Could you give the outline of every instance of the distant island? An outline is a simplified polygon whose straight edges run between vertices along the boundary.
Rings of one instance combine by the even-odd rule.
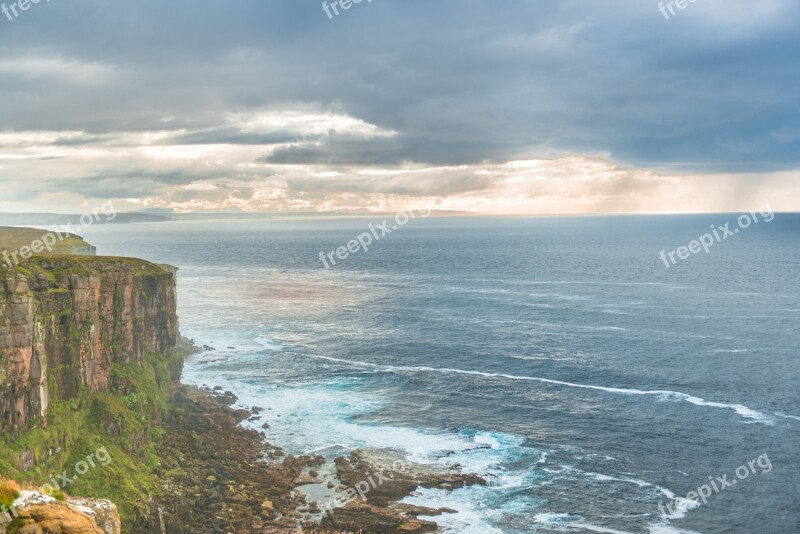
[[[31,213],[16,213],[0,212],[0,226],[26,226],[65,225],[71,223],[74,225],[79,224],[80,214]],[[175,218],[165,215],[141,212],[121,212],[114,215],[113,219],[108,219],[102,218],[94,222],[94,224],[126,224],[135,223],[166,222],[174,220]]]

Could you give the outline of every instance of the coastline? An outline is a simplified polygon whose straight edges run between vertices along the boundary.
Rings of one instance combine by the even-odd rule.
[[[69,493],[112,499],[120,508],[114,532],[209,532],[218,533],[339,532],[412,533],[437,531],[437,523],[421,518],[453,511],[398,503],[421,487],[448,489],[485,482],[482,478],[446,468],[430,468],[405,462],[398,470],[399,453],[347,451],[348,457],[293,455],[266,440],[269,423],[252,429],[261,411],[274,409],[268,406],[239,406],[235,395],[218,386],[203,388],[180,383],[185,360],[202,351],[178,333],[176,268],[131,258],[70,255],[38,256],[15,268],[0,268],[6,276],[1,310],[8,323],[0,345],[20,357],[0,359],[6,366],[1,382],[6,406],[23,407],[8,421],[2,469],[14,489],[14,478],[26,485],[81,459],[81,454],[98,443],[106,445],[115,461],[97,470],[69,479]],[[13,387],[27,384],[33,377],[14,366],[16,360],[58,372],[37,387]],[[41,230],[13,229],[9,243],[41,234]],[[54,325],[49,328],[35,329],[36,321]],[[27,505],[20,500],[18,512],[24,515]],[[83,370],[80,376],[67,363]],[[296,450],[297,442],[282,445]],[[46,513],[59,512],[53,504]],[[69,355],[80,354],[81,363]],[[31,395],[18,400],[20,392]]]
[[[149,528],[169,532],[192,532],[204,527],[213,533],[238,532],[270,533],[313,532],[334,534],[344,532],[382,533],[410,533],[436,532],[440,529],[432,518],[455,510],[410,505],[399,502],[421,488],[453,489],[476,484],[486,484],[486,480],[477,475],[409,462],[399,450],[354,450],[347,456],[338,456],[331,462],[321,455],[297,456],[285,453],[281,445],[268,442],[268,424],[261,431],[248,427],[267,406],[241,407],[234,394],[219,387],[203,387],[181,384],[173,396],[170,413],[165,417],[162,462],[157,472],[166,494],[153,502],[160,513],[138,528]],[[195,354],[201,350],[193,347],[186,355]]]

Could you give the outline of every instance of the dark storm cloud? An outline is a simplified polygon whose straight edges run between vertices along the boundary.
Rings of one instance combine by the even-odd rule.
[[[66,181],[60,180],[49,180],[46,190],[53,192],[68,192],[82,195],[87,198],[135,198],[144,197],[169,191],[171,186],[186,185],[200,179],[220,178],[220,176],[212,171],[191,170],[167,171],[162,172],[146,170],[133,170],[125,172],[97,174],[79,177],[75,179]]]
[[[291,165],[325,165],[338,166],[342,165],[391,166],[410,162],[437,165],[449,165],[474,164],[489,161],[492,155],[497,162],[503,160],[499,144],[493,140],[454,142],[436,138],[429,138],[423,131],[418,137],[403,135],[365,139],[351,136],[332,135],[313,143],[298,143],[279,147],[257,161],[264,163]]]
[[[281,146],[261,159],[269,164],[392,165],[407,162],[453,165],[551,156],[566,153],[600,154],[626,165],[692,172],[795,170],[800,162],[800,74],[799,3],[788,0],[766,0],[757,4],[740,0],[702,0],[667,21],[658,13],[658,2],[623,1],[447,0],[383,0],[360,4],[329,21],[317,0],[212,2],[207,0],[112,2],[104,0],[74,0],[39,4],[15,21],[0,20],[0,94],[0,131],[42,130],[84,132],[81,136],[59,139],[58,145],[85,146],[108,143],[127,132],[182,130],[166,143]],[[351,138],[335,135],[317,141],[288,132],[253,132],[230,126],[226,118],[232,111],[239,114],[311,104],[361,119],[398,135],[390,138]],[[107,193],[188,182],[190,176],[120,176],[101,180],[120,180]],[[126,186],[124,180],[141,181],[142,185]]]
[[[54,182],[49,189],[54,192],[58,192],[78,194],[88,199],[107,199],[144,197],[161,194],[168,190],[163,183],[141,176],[134,179],[112,176],[108,176],[101,179],[96,179],[89,177],[68,182],[68,188],[64,182]]]
[[[272,153],[259,159],[261,163],[294,165],[301,164],[356,165],[395,165],[412,159],[411,154],[403,150],[401,145],[393,138],[382,138],[364,139],[334,135],[329,138],[313,143],[296,144],[275,149]]]
[[[208,130],[193,132],[173,137],[170,142],[173,144],[217,144],[221,143],[228,144],[253,145],[275,145],[289,143],[300,140],[298,136],[282,132],[263,134],[243,132],[236,128],[217,128]]]

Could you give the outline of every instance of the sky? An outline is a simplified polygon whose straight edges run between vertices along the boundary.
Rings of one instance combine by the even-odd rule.
[[[513,215],[678,212],[746,212],[768,203],[775,211],[800,211],[800,3],[795,0],[698,0],[678,6],[652,0],[373,0],[326,10],[318,0],[137,0],[42,0],[23,11],[14,0],[4,0],[0,21],[0,211],[80,213],[112,200],[118,210],[160,208],[180,211],[240,211],[291,212],[358,210],[390,212],[416,208]]]

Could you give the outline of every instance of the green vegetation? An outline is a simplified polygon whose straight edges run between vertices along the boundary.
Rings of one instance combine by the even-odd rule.
[[[20,495],[19,489],[20,489],[16,482],[11,480],[5,480],[0,477],[0,510],[5,510],[10,509],[12,504]]]
[[[29,259],[23,260],[18,253],[16,262],[9,256],[2,256],[3,252],[11,253],[25,247],[30,247],[33,242],[52,232],[45,230],[28,228],[0,227],[0,273],[10,269],[28,275],[43,274],[54,282],[67,275],[96,272],[101,265],[104,269],[114,264],[130,267],[135,276],[161,275],[165,272],[175,272],[177,268],[167,265],[159,265],[136,258],[124,257],[103,257],[94,255],[94,248],[79,236],[72,234],[66,235],[63,240],[58,240],[52,247],[52,253],[44,249],[41,253],[32,255]],[[64,292],[63,288],[55,287],[51,292]]]
[[[64,255],[77,254],[92,254],[94,249],[78,235],[62,233],[63,240],[54,232],[46,230],[16,227],[0,227],[0,252],[6,250],[10,252],[19,250],[23,247],[31,247],[32,243],[36,241],[42,241],[43,236],[49,233],[53,236],[49,240],[51,251],[44,249],[43,254],[60,254]]]
[[[133,276],[139,277],[164,275],[168,271],[165,267],[141,259],[128,257],[92,256],[75,256],[51,254],[49,255],[37,255],[13,267],[7,267],[0,259],[0,273],[17,272],[27,276],[43,275],[51,282],[55,284],[69,276],[79,274],[95,274],[102,270],[108,270],[114,267],[130,268]],[[66,292],[63,287],[53,287],[49,292],[57,293]]]
[[[63,492],[56,488],[51,486],[45,486],[43,493],[59,501],[65,501],[66,497]]]
[[[183,357],[175,351],[165,354],[150,354],[143,364],[115,365],[112,372],[112,386],[108,392],[92,392],[86,389],[70,401],[55,401],[48,414],[46,424],[43,420],[15,439],[7,433],[0,442],[0,476],[41,486],[55,482],[62,487],[51,490],[45,487],[55,499],[63,498],[62,490],[68,494],[109,499],[116,503],[125,523],[130,524],[130,519],[146,511],[149,497],[160,492],[160,484],[153,474],[154,468],[159,465],[158,446],[163,431],[158,425],[162,414],[167,410],[172,384],[179,376]],[[20,470],[20,457],[32,453],[35,465],[25,472]],[[71,480],[65,487],[59,475],[65,472]],[[82,475],[79,468],[94,463]],[[4,496],[0,491],[0,506]]]

